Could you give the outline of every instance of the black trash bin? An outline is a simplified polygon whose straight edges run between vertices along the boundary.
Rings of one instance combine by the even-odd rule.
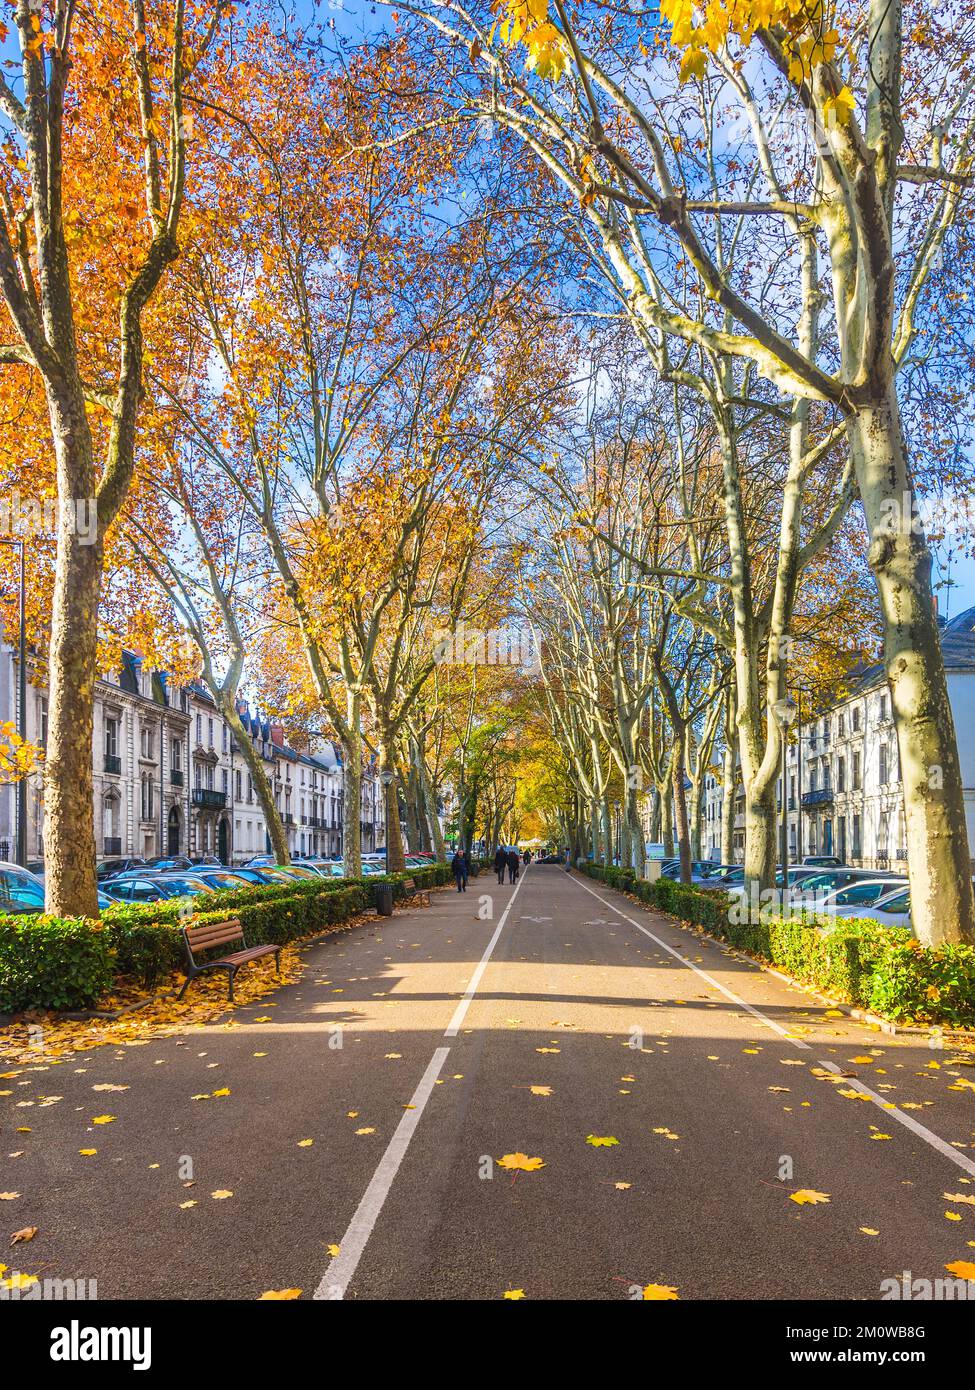
[[[374,889],[376,910],[380,915],[391,916],[393,912],[393,888],[391,884],[377,884]]]

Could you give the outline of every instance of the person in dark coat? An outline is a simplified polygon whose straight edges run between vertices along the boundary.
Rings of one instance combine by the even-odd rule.
[[[509,883],[514,884],[517,880],[520,863],[517,851],[513,848],[508,850],[506,858],[509,878]]]
[[[466,892],[469,864],[466,854],[459,847],[453,857],[451,864],[458,892]]]
[[[523,862],[526,867],[530,864],[531,860],[531,851],[526,848],[523,854]]]
[[[506,852],[503,847],[499,846],[494,857],[494,867],[497,874],[498,884],[500,885],[504,883],[504,877],[507,864],[507,859]]]

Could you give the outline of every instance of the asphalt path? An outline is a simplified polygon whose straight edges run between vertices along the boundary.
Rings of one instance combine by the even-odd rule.
[[[945,1265],[975,1258],[975,1058],[917,1037],[892,1037],[848,1018],[721,945],[574,873],[533,865],[514,888],[482,874],[462,896],[450,888],[432,894],[432,904],[362,925],[308,950],[302,979],[215,1023],[137,1045],[96,1048],[59,1063],[15,1067],[0,1086],[0,1191],[19,1194],[0,1203],[9,1231],[37,1225],[37,1238],[1,1256],[11,1268],[42,1277],[96,1279],[99,1298],[256,1299],[268,1291],[300,1289],[302,1299],[628,1299],[659,1287],[686,1299],[879,1299],[887,1278],[946,1278]]]

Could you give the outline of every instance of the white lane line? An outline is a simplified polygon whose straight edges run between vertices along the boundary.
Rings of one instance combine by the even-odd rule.
[[[406,1109],[340,1243],[340,1253],[331,1260],[314,1293],[314,1300],[342,1300],[354,1274],[436,1082],[450,1051],[446,1046],[436,1050],[411,1100],[412,1109]]]
[[[683,965],[694,971],[733,1002],[748,1012],[764,1025],[799,1048],[811,1051],[810,1045],[794,1037],[785,1029],[746,1002],[694,963],[688,960],[677,951],[626,913],[621,911],[617,913],[666,951]],[[614,905],[602,897],[579,878],[572,874],[572,880],[580,887],[591,893],[599,901],[612,910]]]
[[[449,1025],[444,1034],[446,1038],[455,1038],[465,1019],[468,1009],[503,929],[508,916],[527,874],[527,870],[518,876],[515,890],[507,904],[479,963],[472,974],[466,990],[455,1010]]]
[[[894,1120],[965,1171],[975,1177],[975,1162],[959,1152],[939,1136],[897,1108],[888,1108],[892,1103],[857,1079],[850,1078],[850,1086],[868,1097],[883,1113],[885,1117]],[[617,913],[665,950],[683,965],[694,971],[763,1024],[782,1037],[792,1045],[804,1050],[812,1050],[810,1045],[792,1036],[776,1023],[721,984],[625,912]],[[589,892],[611,910],[614,905],[610,903],[577,876],[571,875],[578,886]],[[842,1068],[829,1061],[819,1061],[818,1065],[836,1075],[842,1075]]]
[[[405,1111],[339,1245],[340,1253],[331,1260],[314,1293],[314,1300],[342,1300],[359,1263],[434,1087],[450,1051],[449,1047],[440,1047],[435,1052],[410,1102],[411,1107]],[[455,1037],[463,1021],[525,876],[520,873],[515,889],[455,1011],[444,1037]]]

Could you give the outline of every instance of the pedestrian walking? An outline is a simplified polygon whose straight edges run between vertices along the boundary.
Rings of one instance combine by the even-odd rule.
[[[526,868],[530,864],[531,860],[531,851],[526,848],[523,854],[523,861]]]
[[[497,879],[499,886],[504,883],[505,870],[507,865],[507,858],[505,849],[499,845],[494,858],[494,867],[497,874]]]
[[[451,862],[451,866],[453,871],[458,892],[466,892],[467,881],[469,872],[469,862],[465,852],[459,848],[455,853]]]
[[[517,881],[520,863],[516,849],[512,848],[508,850],[506,859],[509,878],[509,883],[513,884]]]

